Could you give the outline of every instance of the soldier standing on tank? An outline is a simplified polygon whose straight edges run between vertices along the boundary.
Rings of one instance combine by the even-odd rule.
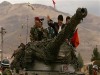
[[[31,42],[38,41],[40,41],[45,38],[44,29],[42,25],[42,21],[39,17],[35,17],[35,25],[31,28],[30,33],[30,38]]]

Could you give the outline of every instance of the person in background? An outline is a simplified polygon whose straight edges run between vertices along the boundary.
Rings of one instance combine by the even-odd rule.
[[[68,24],[70,20],[70,16],[67,16],[66,19],[66,24],[65,22],[66,26]]]
[[[68,24],[70,21],[70,17],[68,16],[66,17],[66,21],[65,25],[69,25]],[[70,40],[68,39],[66,39],[67,44],[70,45]]]
[[[98,66],[97,65],[93,65],[93,75],[98,75]]]
[[[3,75],[12,75],[12,74],[9,67],[8,67],[6,68],[5,68],[4,72],[3,70]]]

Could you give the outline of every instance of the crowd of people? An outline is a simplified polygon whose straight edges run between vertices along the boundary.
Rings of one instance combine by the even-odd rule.
[[[66,19],[66,23],[62,22],[64,21],[64,19],[62,15],[58,15],[58,19],[57,17],[58,21],[56,22],[55,22],[49,17],[51,16],[47,16],[47,20],[48,28],[44,29],[43,24],[43,19],[44,21],[43,17],[42,19],[38,17],[35,17],[34,20],[35,24],[32,28],[31,26],[30,34],[30,38],[31,42],[37,41],[41,41],[41,40],[49,38],[47,39],[51,39],[57,36],[62,29],[67,25],[68,25],[68,24],[70,21],[70,16],[67,16]],[[68,39],[64,39],[67,40],[68,43],[71,41]]]

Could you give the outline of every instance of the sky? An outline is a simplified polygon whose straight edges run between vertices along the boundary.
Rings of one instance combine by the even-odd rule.
[[[78,7],[83,7],[87,8],[88,12],[94,15],[100,16],[100,0],[55,0],[56,4],[56,9],[66,13],[68,13],[72,15],[73,15]],[[0,0],[0,3],[4,1],[7,1],[13,4],[18,3],[29,3],[27,2],[34,4],[41,4],[49,6],[53,6],[52,0]]]

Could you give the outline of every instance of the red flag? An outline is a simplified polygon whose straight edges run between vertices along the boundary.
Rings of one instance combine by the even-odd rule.
[[[78,30],[77,28],[71,40],[71,44],[76,48],[79,44],[79,38],[77,30]]]
[[[54,7],[55,9],[55,4],[56,4],[54,0],[52,0],[53,2]]]

